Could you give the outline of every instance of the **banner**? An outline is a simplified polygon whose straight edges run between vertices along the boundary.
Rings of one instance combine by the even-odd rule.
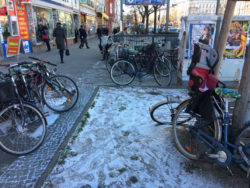
[[[15,12],[14,4],[14,0],[7,0],[6,3],[8,14],[10,16],[15,16],[16,15]]]
[[[230,27],[230,31],[228,37],[224,53],[224,57],[229,58],[243,58],[244,56],[245,51],[247,42],[248,28],[250,27],[250,23],[247,21],[233,21]]]
[[[160,5],[165,4],[165,0],[125,0],[125,4],[128,5]]]
[[[7,57],[15,55],[18,55],[20,50],[21,40],[21,38],[19,37],[8,37],[7,42],[7,46],[6,55]]]
[[[25,5],[21,3],[20,5],[16,4],[16,9],[18,22],[20,37],[21,35],[22,40],[29,40],[29,35],[27,23],[26,13],[25,9]]]
[[[5,5],[4,7],[0,7],[0,16],[6,16],[7,14],[7,7]]]
[[[213,47],[214,43],[215,33],[216,28],[215,25],[217,24],[213,23],[194,23],[189,25],[189,58],[191,58],[193,54],[194,47],[194,43],[199,42],[199,39],[203,36],[205,31],[204,32],[205,27],[209,28],[209,30],[210,30],[208,34],[209,42],[209,46]]]

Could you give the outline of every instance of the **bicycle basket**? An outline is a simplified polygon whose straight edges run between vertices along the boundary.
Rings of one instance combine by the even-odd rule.
[[[2,82],[0,82],[0,103],[6,103],[12,101],[14,98],[15,100],[15,94],[14,89],[10,80],[6,80]]]

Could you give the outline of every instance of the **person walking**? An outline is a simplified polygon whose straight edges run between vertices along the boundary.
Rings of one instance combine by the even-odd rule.
[[[76,26],[75,28],[75,43],[79,42],[78,41],[78,38],[79,32]]]
[[[63,58],[63,56],[65,48],[65,42],[67,46],[67,41],[66,36],[64,30],[61,26],[61,24],[62,23],[58,22],[55,29],[54,30],[53,35],[56,39],[55,38],[57,47],[59,49],[60,59],[61,59],[61,63],[64,63]]]
[[[101,40],[102,35],[102,31],[100,27],[99,26],[97,30],[97,34],[99,41],[99,46],[103,45],[102,44],[102,38]]]
[[[84,44],[86,44],[86,48],[89,48],[87,41],[87,36],[86,27],[82,28],[84,27],[81,25],[79,31],[81,43],[79,47],[80,49],[84,47]]]
[[[47,51],[48,53],[51,49],[50,44],[49,31],[47,26],[44,26],[42,30],[42,38],[45,43],[46,43],[47,47]]]

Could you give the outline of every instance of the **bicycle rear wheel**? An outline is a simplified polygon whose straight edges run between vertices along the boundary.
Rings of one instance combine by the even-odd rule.
[[[52,110],[58,112],[64,112],[68,111],[73,108],[76,104],[78,100],[79,96],[79,91],[77,86],[75,82],[70,78],[66,76],[62,75],[58,75],[51,78],[44,85],[42,90],[42,94],[43,100],[48,107]]]
[[[135,78],[135,68],[133,64],[126,60],[119,60],[115,62],[111,69],[110,75],[113,82],[118,85],[123,86],[127,85],[131,83],[132,83]]]
[[[242,151],[246,157],[250,160],[250,122],[249,122],[240,130],[239,131],[235,138],[234,144],[237,146],[242,146]],[[241,169],[247,173],[250,168],[248,165],[241,156],[238,149],[239,148],[235,149],[234,150],[234,158],[235,158],[242,161],[243,162],[239,165]]]
[[[172,73],[172,66],[171,62],[167,59],[164,60],[166,61],[160,61],[156,62],[155,66],[154,67],[154,76],[155,80],[159,86],[169,86],[171,84],[172,76],[171,71]]]
[[[201,157],[199,156],[204,153],[204,149],[203,148],[197,141],[194,134],[190,132],[189,128],[194,126],[198,123],[199,124],[204,121],[204,119],[195,117],[188,113],[186,113],[186,109],[189,103],[190,103],[190,98],[179,105],[173,120],[173,126],[174,138],[177,149],[186,157],[193,160],[197,160]],[[216,120],[210,125],[208,125],[201,129],[204,131],[210,136],[216,139],[217,140],[219,140],[220,136],[218,135],[220,135],[219,130],[220,132],[219,124],[218,120]],[[202,142],[201,139],[200,142]]]
[[[46,127],[47,123],[45,118],[43,114],[37,108],[32,105],[23,102],[23,111],[20,104],[14,104],[7,107],[3,109],[0,113],[0,147],[5,151],[11,154],[20,155],[27,154],[37,149],[42,143],[45,137],[46,131]]]
[[[157,122],[159,124],[172,124],[173,116],[175,113],[176,109],[179,104],[180,101],[177,99],[168,98],[167,100],[163,101],[160,102],[156,104],[149,109],[150,111],[150,115],[153,121]]]

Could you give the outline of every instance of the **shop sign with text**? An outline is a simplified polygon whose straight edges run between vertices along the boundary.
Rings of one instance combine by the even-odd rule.
[[[27,23],[26,13],[25,9],[25,5],[21,3],[21,4],[18,5],[17,3],[16,8],[18,23],[19,29],[19,33],[23,41],[24,40],[29,40],[29,35]]]

